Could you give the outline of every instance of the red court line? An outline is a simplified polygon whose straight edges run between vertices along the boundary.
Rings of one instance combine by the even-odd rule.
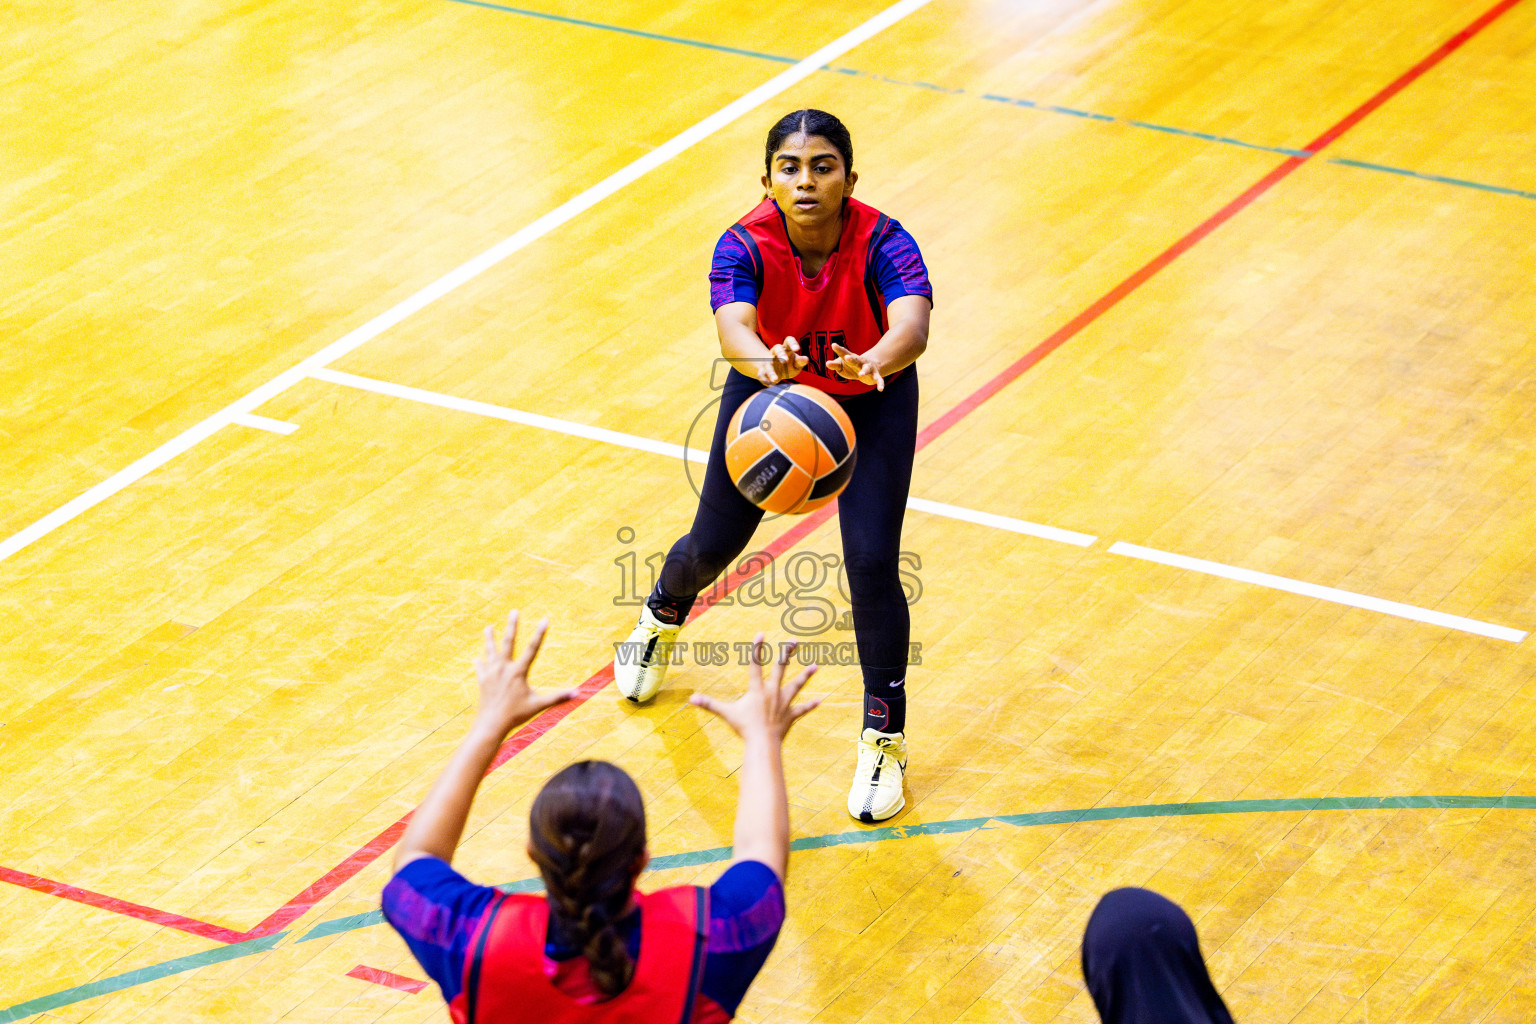
[[[1161,270],[1263,194],[1305,162],[1306,158],[1290,157],[1242,194],[1136,271],[1019,359],[923,429],[918,435],[917,449],[921,450],[1001,390],[1099,318]]]
[[[605,665],[586,680],[576,691],[576,697],[543,713],[515,733],[504,742],[487,771],[487,776],[547,733],[574,710],[604,688],[613,678],[612,663]]]
[[[395,844],[403,833],[410,817],[409,813],[371,840],[241,938],[257,938],[280,931],[370,864]],[[550,731],[554,726],[612,682],[612,665],[610,661],[579,686],[573,699],[546,711],[522,727],[503,743],[487,772],[494,771]],[[773,558],[777,558],[833,515],[835,503],[805,517],[763,550]],[[725,586],[717,586],[697,601],[688,621],[692,621],[755,573],[733,572],[726,579]]]
[[[428,983],[380,969],[369,967],[360,964],[347,972],[346,976],[355,978],[392,988],[412,994],[418,993],[427,987]]]
[[[770,560],[777,558],[835,515],[839,503],[835,502],[803,517],[792,527],[769,544],[762,552],[770,556]],[[717,584],[709,591],[699,596],[688,618],[690,623],[759,572],[763,566],[754,566],[751,572],[742,572],[739,568],[731,570],[725,578],[723,584]]]
[[[1149,279],[1281,181],[1306,161],[1306,157],[1290,157],[1229,203],[1125,279],[1042,342],[922,430],[917,437],[919,451],[1143,285]],[[236,941],[272,934],[298,918],[393,846],[409,821],[409,813],[375,837],[247,933],[232,933],[211,925],[92,893],[93,905],[146,920],[191,930],[191,926],[234,935],[218,941]],[[1478,34],[1522,0],[1503,0],[1316,138],[1305,150],[1314,156]],[[492,771],[530,745],[606,685],[613,671],[610,663],[582,684],[575,699],[543,713],[508,740],[493,763]],[[774,559],[836,513],[834,504],[804,518],[765,549]],[[725,584],[700,597],[690,616],[690,622],[754,574],[731,573]]]
[[[0,880],[38,892],[127,916],[152,924],[178,929],[191,934],[225,943],[241,942],[245,936],[234,930],[80,888],[10,868],[0,867]]]
[[[917,447],[919,451],[1005,387],[1103,315],[1140,286],[1304,164],[1308,157],[1290,157],[1229,203],[1129,276],[1063,326],[919,433]],[[1503,0],[1327,130],[1304,149],[1314,156],[1451,54],[1521,0]]]
[[[242,940],[263,937],[276,933],[311,909],[327,895],[361,871],[394,845],[403,834],[414,810],[385,829],[241,937]]]
[[[1307,158],[1290,157],[1235,199],[1109,291],[1072,320],[919,433],[917,448],[922,449],[1007,385],[1108,311],[1157,273],[1302,165]],[[1521,0],[1504,0],[1315,139],[1307,149],[1314,155],[1460,47]],[[611,679],[611,663],[588,679],[576,699],[544,713],[524,729],[537,731],[514,749],[500,751],[492,767],[499,767],[586,701]],[[775,559],[834,515],[835,503],[807,516],[764,549]],[[690,622],[754,574],[731,573],[723,586],[717,586],[699,599],[689,617]],[[508,747],[518,742],[521,732],[508,741]]]
[[[1330,144],[1380,107],[1479,33],[1496,19],[1518,4],[1522,0],[1502,0],[1428,56],[1361,105],[1310,144],[1305,149],[1314,154]]]

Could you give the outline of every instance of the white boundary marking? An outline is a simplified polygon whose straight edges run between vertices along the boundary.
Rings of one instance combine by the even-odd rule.
[[[300,428],[296,424],[257,415],[253,413],[244,413],[231,416],[231,423],[284,435],[291,434]]]
[[[1095,543],[1098,537],[1085,534],[990,513],[973,510],[919,498],[908,498],[907,507],[922,512],[1085,548]]]
[[[370,341],[418,311],[445,296],[735,120],[815,73],[820,68],[931,2],[927,0],[900,0],[743,96],[544,215],[506,239],[212,415],[0,543],[1,562],[197,445],[242,414],[247,414],[325,366]]]
[[[933,1],[901,0],[745,95],[552,210],[519,231],[175,437],[42,518],[0,542],[1,562],[187,451],[228,424],[238,424],[284,434],[293,433],[297,425],[256,415],[252,411],[307,377],[353,387],[696,462],[707,461],[706,454],[653,440],[325,369],[329,363],[349,353],[518,252],[768,100],[799,83],[826,64]],[[1516,643],[1525,640],[1527,632],[1364,595],[1116,541],[1108,550],[1113,553]],[[1097,537],[921,499],[909,499],[907,506],[915,510],[1082,547],[1093,545]]]
[[[1347,591],[1116,541],[1107,552],[1188,570],[1519,644],[1527,637],[1527,632]],[[332,370],[318,370],[312,377],[334,384],[515,423],[699,463],[707,463],[707,452],[628,434]],[[1084,548],[1096,543],[1095,536],[909,496],[908,509]]]
[[[708,463],[708,452],[646,438],[477,401],[465,399],[334,370],[320,370],[311,375],[316,379],[343,386],[497,419],[703,464]],[[1082,547],[1089,547],[1098,539],[1094,536],[918,498],[908,498],[907,507],[918,511]]]
[[[707,463],[708,452],[646,438],[486,403],[447,395],[335,370],[321,369],[311,374],[312,378],[342,386],[538,428],[606,443],[700,463]]]
[[[1125,543],[1117,541],[1107,550],[1112,553],[1349,606],[1520,644],[1529,635],[1523,631],[1338,589]]]

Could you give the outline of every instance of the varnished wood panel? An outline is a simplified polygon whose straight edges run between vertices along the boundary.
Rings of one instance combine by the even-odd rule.
[[[1108,549],[1120,540],[1526,630],[1536,623],[1532,399],[1536,185],[1528,165],[1535,7],[1522,2],[1131,291],[1114,289],[1481,15],[1485,6],[1440,0],[1404,4],[992,3],[938,0],[343,359],[339,370],[678,444],[708,401],[714,341],[704,280],[712,241],[759,196],[762,132],[780,111],[808,104],[837,111],[854,129],[859,196],[899,218],[920,240],[938,291],[920,415],[929,425],[1103,296],[1120,295],[1063,345],[920,452],[913,495],[1094,535],[1083,549],[912,511],[902,546],[919,556],[907,810],[886,833],[861,830],[843,811],[860,690],[855,666],[828,666],[814,682],[827,705],[790,736],[788,764],[795,836],[785,933],[740,1013],[743,1021],[1091,1021],[1077,967],[1077,942],[1097,895],[1119,884],[1156,887],[1191,910],[1217,982],[1240,1021],[1524,1021],[1532,1015],[1532,810],[1486,803],[1536,794],[1531,641],[1514,643],[1128,558]],[[309,379],[257,410],[299,428],[285,436],[234,425],[0,565],[0,865],[237,933],[249,930],[410,810],[466,725],[477,630],[513,605],[554,618],[540,679],[574,685],[599,670],[630,623],[615,558],[663,550],[690,519],[693,497],[678,460]],[[783,69],[880,9],[874,2],[787,11],[739,3],[550,3],[529,14],[425,0],[355,9],[80,6],[13,13],[4,63],[0,262],[0,534],[10,534]],[[213,964],[214,939],[3,883],[0,1008],[79,989],[48,1012],[58,1020],[441,1021],[435,990],[410,995],[346,976],[357,964],[421,976],[387,927],[359,922],[302,942],[315,926],[375,910],[387,857],[328,894],[269,948]],[[526,880],[525,815],[540,781],[575,757],[613,758],[636,776],[648,800],[652,854],[703,861],[654,871],[650,885],[712,879],[730,839],[736,743],[685,703],[690,690],[731,691],[737,671],[686,664],[646,710],[600,693],[490,777],[477,804],[458,863],[488,883]],[[686,637],[729,644],[778,625],[783,608],[737,602],[708,611]],[[1479,806],[1357,806],[1367,797],[1481,796]],[[1029,814],[1142,806],[1118,820],[1058,821]],[[826,522],[796,547],[836,555],[837,523]],[[110,978],[178,961],[188,969],[119,986]],[[1361,797],[1347,808],[1282,802]]]

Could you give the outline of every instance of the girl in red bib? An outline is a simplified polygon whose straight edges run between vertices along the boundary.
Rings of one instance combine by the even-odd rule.
[[[838,400],[854,425],[858,448],[856,467],[838,501],[844,558],[865,696],[848,812],[866,823],[890,818],[904,807],[903,776],[906,765],[906,679],[911,619],[899,572],[900,540],[917,434],[918,382],[915,361],[926,348],[932,292],[922,258],[912,237],[893,219],[851,197],[857,181],[849,132],[835,116],[808,108],[785,116],[768,132],[763,202],[725,232],[716,248],[711,275],[712,300],[722,355],[730,362],[698,509],[690,532],[675,543],[623,651],[643,653],[614,660],[616,686],[624,696],[639,703],[652,699],[663,684],[671,650],[698,594],[709,588],[746,548],[764,513],[737,491],[723,463],[725,431],[735,411],[757,391],[784,380],[819,388]]]
[[[396,873],[383,892],[384,915],[441,990],[455,1024],[723,1024],[730,1020],[776,940],[784,915],[783,879],[788,859],[788,811],[780,748],[791,724],[816,704],[791,705],[815,667],[782,685],[793,645],[785,645],[766,682],[754,662],[746,694],[729,705],[698,694],[691,702],[723,718],[745,741],[731,865],[711,887],[683,886],[642,894],[635,883],[649,860],[643,802],[631,777],[610,763],[586,760],[565,768],[544,786],[531,807],[528,852],[544,881],[545,895],[511,894],[469,882],[450,866],[473,796],[508,732],[574,691],[540,693],[529,688],[526,677],[548,625],[542,622],[524,654],[514,658],[516,612],[501,643],[488,628],[483,656],[476,666],[481,692],[480,709],[470,732],[410,822],[395,858]],[[770,652],[760,633],[755,649],[767,660]]]

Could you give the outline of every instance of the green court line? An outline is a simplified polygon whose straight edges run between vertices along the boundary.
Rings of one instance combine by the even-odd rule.
[[[320,923],[295,942],[305,942],[384,923],[386,922],[381,909],[334,919]]]
[[[1341,810],[1457,809],[1536,809],[1536,797],[1443,796],[1420,796],[1265,799],[1109,807],[972,818],[843,832],[793,840],[790,848],[799,851],[980,830],[994,823],[1014,827],[1162,817]],[[199,968],[267,952],[290,933],[282,933],[218,947],[77,986],[0,1009],[0,1024],[20,1019]],[[475,0],[452,0],[457,3],[659,41],[787,64],[798,62],[793,58]],[[1103,122],[1116,123],[1218,143],[1300,157],[1312,155],[1305,151],[1257,145],[1232,138],[988,93],[981,99]],[[1526,199],[1536,199],[1534,192],[1343,158],[1329,158],[1330,163]],[[385,923],[381,910],[321,922],[296,941],[303,943]],[[732,848],[723,847],[652,858],[650,871],[729,861]],[[918,81],[907,82],[871,72],[827,66],[824,70],[950,94],[965,94],[967,90]],[[543,886],[535,877],[497,887],[509,893],[536,891]]]
[[[1280,798],[1101,807],[990,816],[852,830],[796,839],[790,844],[794,852],[850,845],[859,845],[926,836],[971,832],[998,826],[1022,828],[1098,821],[1230,814],[1285,813],[1344,810],[1381,810],[1492,809],[1536,810],[1536,796],[1432,795],[1428,796]],[[289,932],[216,948],[92,982],[0,1009],[1,1024],[209,965],[267,952]],[[334,936],[383,923],[382,912],[374,911],[321,922],[296,941],[303,942]],[[721,847],[653,857],[649,867],[653,871],[723,862],[731,859],[731,847]],[[498,886],[505,892],[533,892],[543,887],[538,877]]]
[[[385,923],[385,919],[381,909],[335,919],[319,923],[295,942],[305,942]],[[502,891],[510,894],[537,891],[542,888],[541,879],[533,878],[496,886]],[[653,869],[656,862],[667,858],[657,858],[653,863]]]
[[[99,980],[11,1006],[0,1011],[0,1024],[6,1024],[32,1015],[46,1012],[102,995],[108,994],[195,969],[266,952],[289,933],[283,932],[274,935],[219,947]]]
[[[993,824],[1021,827],[1160,817],[1346,810],[1413,809],[1536,809],[1536,797],[1417,796],[1262,799],[1105,807],[957,819],[904,826],[859,829],[792,840],[791,851],[800,852],[846,845],[860,845],[915,837],[979,831]],[[658,871],[730,861],[733,848],[720,847],[653,857],[647,870]],[[381,910],[321,922],[296,942],[305,942],[384,923]],[[498,886],[505,893],[540,891],[540,879],[532,878]]]

